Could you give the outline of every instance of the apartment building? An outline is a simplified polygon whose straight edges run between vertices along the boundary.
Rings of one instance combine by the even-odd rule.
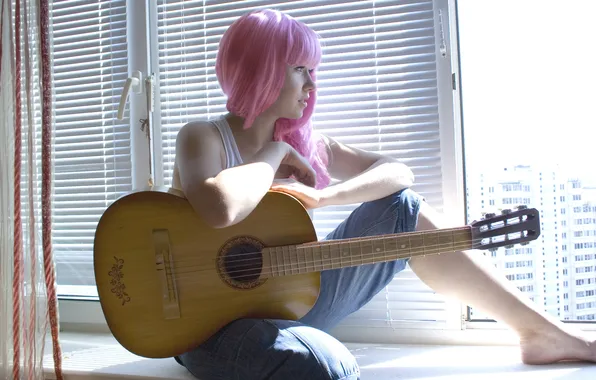
[[[541,236],[526,246],[516,245],[511,248],[500,248],[495,251],[486,251],[496,267],[524,293],[551,314],[565,320],[579,320],[590,321],[596,318],[596,188],[583,184],[581,178],[573,177],[560,168],[540,168],[520,165],[501,169],[467,174],[467,214],[470,221],[480,219],[484,213],[498,213],[504,209],[512,209],[519,205],[535,208],[540,212]],[[473,319],[484,319],[488,317],[472,310],[471,315]]]

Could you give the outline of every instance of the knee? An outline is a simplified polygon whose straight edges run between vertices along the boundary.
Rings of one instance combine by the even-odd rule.
[[[397,232],[412,232],[419,229],[419,218],[421,209],[425,204],[425,198],[408,187],[397,192],[392,195],[398,205],[398,221]]]
[[[229,378],[282,380],[289,379],[334,380],[359,380],[359,368],[354,357],[345,346],[330,335],[296,321],[256,319],[241,319],[231,323],[197,349],[182,355],[177,360],[187,368],[196,378]]]
[[[274,376],[275,379],[298,378],[306,378],[314,380],[355,380],[360,378],[360,371],[356,360],[350,351],[340,342],[329,334],[309,326],[293,321],[267,321],[277,333],[272,354],[269,358],[276,357],[278,364],[283,364],[284,369],[280,371],[279,376]]]

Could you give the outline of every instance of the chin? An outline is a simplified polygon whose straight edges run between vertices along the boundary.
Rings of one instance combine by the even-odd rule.
[[[288,119],[295,120],[302,118],[303,114],[303,112],[301,111],[298,112],[288,113],[281,117]]]

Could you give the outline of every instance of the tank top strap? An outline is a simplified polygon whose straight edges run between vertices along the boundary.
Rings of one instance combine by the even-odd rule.
[[[237,145],[230,127],[225,117],[223,116],[211,121],[213,125],[217,128],[221,136],[226,156],[226,168],[234,167],[242,164],[243,162]]]

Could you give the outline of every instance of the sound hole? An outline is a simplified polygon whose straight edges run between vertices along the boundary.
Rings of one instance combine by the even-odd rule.
[[[258,279],[261,273],[262,267],[262,255],[259,247],[249,243],[244,243],[233,246],[224,257],[224,266],[227,274],[231,280],[243,283],[249,283]]]
[[[252,289],[264,283],[265,279],[260,278],[263,268],[263,262],[262,251],[264,244],[255,238],[244,236],[229,240],[221,249],[218,256],[218,268],[219,274],[223,281],[232,287],[239,289]]]

